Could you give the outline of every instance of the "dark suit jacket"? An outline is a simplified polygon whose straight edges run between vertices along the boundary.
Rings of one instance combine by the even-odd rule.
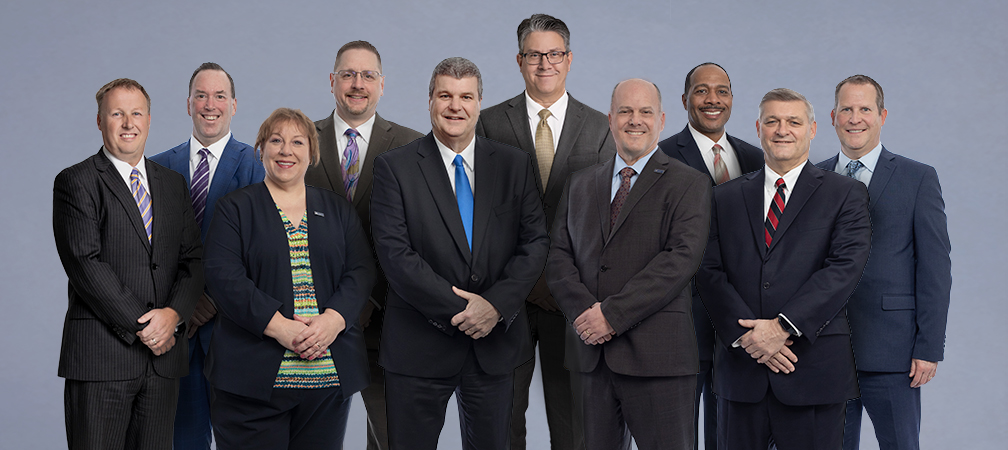
[[[805,164],[791,192],[770,248],[764,244],[764,169],[720,185],[715,190],[708,244],[696,281],[703,301],[714,323],[718,339],[715,357],[714,392],[730,401],[755,403],[763,399],[769,386],[777,399],[786,405],[811,405],[837,403],[859,396],[845,305],[861,274],[868,256],[871,238],[867,188],[855,180]],[[738,319],[775,319],[781,312],[803,333],[789,349],[799,358],[791,374],[776,374],[749,356],[742,347],[732,348],[732,344],[748,330],[737,323]]]
[[[268,402],[285,348],[263,333],[276,311],[291,319],[295,313],[288,238],[281,218],[266,185],[258,183],[231,193],[219,201],[217,215],[212,223],[206,250],[207,285],[219,309],[205,371],[212,387],[228,392]],[[375,280],[374,263],[358,218],[347,201],[326,190],[308,187],[306,192],[309,255],[316,299],[320,313],[329,307],[342,314],[347,326],[329,347],[339,376],[342,393],[346,398],[369,384],[366,353],[360,328],[356,321]]]
[[[376,113],[366,156],[360,168],[359,176],[353,200],[353,205],[359,216],[368,242],[372,247],[370,211],[374,161],[377,156],[389,150],[406,144],[423,136],[421,133],[386,120]],[[346,199],[346,194],[343,181],[340,158],[344,149],[337,147],[334,126],[335,109],[328,118],[314,122],[318,133],[321,159],[319,164],[309,167],[305,177],[306,184],[330,190]],[[370,323],[364,331],[365,341],[369,349],[378,349],[381,334],[384,311],[377,308],[372,314]],[[370,296],[384,308],[388,288],[388,284],[380,267],[378,267],[376,282]]]
[[[253,147],[238,141],[232,135],[225,147],[214,173],[207,195],[207,199],[200,231],[201,241],[205,242],[217,201],[225,195],[237,189],[263,181],[265,174],[264,168]],[[148,159],[181,174],[185,178],[186,186],[191,186],[190,163],[190,141],[186,140],[182,144]],[[199,328],[199,341],[205,355],[208,351],[213,328],[212,321]],[[196,346],[195,339],[190,345]]]
[[[669,156],[676,159],[708,176],[713,187],[715,182],[706,165],[694,138],[687,125],[682,131],[660,142],[659,147]],[[698,343],[699,356],[701,361],[713,361],[715,342],[715,335],[713,326],[706,309],[702,303],[694,282],[692,286],[692,308]],[[730,135],[725,134],[726,138],[734,150],[740,165],[742,175],[761,169],[764,163],[762,150]]]
[[[604,348],[606,363],[613,372],[632,376],[670,376],[695,375],[698,370],[697,349],[692,321],[689,284],[703,254],[709,221],[711,186],[707,178],[656,150],[634,183],[614,227],[610,230],[610,200],[615,159],[572,175],[558,214],[546,271],[550,289],[570,323],[597,301],[601,302],[602,312],[617,333],[611,341],[595,346],[584,345],[572,327],[567,327],[565,365],[572,370],[591,372],[597,365]]]
[[[69,280],[69,304],[64,327],[58,374],[64,378],[85,381],[106,381],[134,379],[144,374],[150,361],[158,375],[171,378],[183,376],[188,372],[188,345],[183,325],[176,334],[176,345],[165,354],[156,357],[135,335],[146,325],[137,323],[138,318],[153,308],[172,307],[184,321],[190,317],[203,286],[202,251],[187,186],[179,175],[148,160],[146,164],[153,219],[152,241],[148,240],[139,210],[129,188],[108,158],[100,151],[95,155],[62,171],[54,181],[53,224],[56,247]]]
[[[371,210],[373,234],[378,257],[390,283],[379,362],[388,371],[418,377],[446,377],[458,374],[471,347],[482,370],[489,374],[507,374],[533,356],[524,302],[543,268],[550,243],[528,153],[479,137],[475,141],[474,207],[472,247],[470,251],[454,194],[433,134],[423,138],[380,156],[375,161],[375,179]],[[452,286],[479,294],[495,307],[503,319],[486,337],[474,340],[451,324],[452,317],[467,308],[467,301],[453,293]]]
[[[525,94],[521,93],[516,97],[481,111],[476,130],[477,135],[524,150],[531,155],[536,185],[540,194],[547,221],[547,230],[552,230],[557,207],[569,175],[577,171],[611,159],[615,154],[615,144],[609,131],[608,120],[606,116],[569,96],[564,122],[547,185],[542,186],[532,133],[530,129]]]
[[[872,235],[871,254],[860,282],[847,303],[853,347],[858,370],[881,372],[907,372],[913,358],[929,361],[943,360],[946,323],[950,299],[951,277],[950,245],[940,185],[934,168],[892,153],[883,147],[868,188],[870,198],[869,209],[873,226],[878,232]],[[833,171],[838,160],[836,156],[816,165],[822,170]]]

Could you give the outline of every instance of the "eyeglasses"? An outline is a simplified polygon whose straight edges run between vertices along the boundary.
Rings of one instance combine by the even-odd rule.
[[[357,74],[361,75],[362,80],[369,83],[378,81],[381,76],[382,76],[380,72],[367,70],[358,72],[351,70],[341,70],[334,73],[334,74],[340,81],[349,82],[356,78]]]
[[[526,63],[535,65],[536,64],[540,64],[542,56],[545,56],[548,62],[552,64],[558,64],[563,62],[565,57],[570,52],[558,51],[552,51],[547,53],[533,52],[523,53],[521,54]]]

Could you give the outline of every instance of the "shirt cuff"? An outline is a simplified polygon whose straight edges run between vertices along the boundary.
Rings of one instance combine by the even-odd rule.
[[[783,313],[779,313],[779,317],[784,319],[791,327],[791,328],[795,330],[796,336],[797,337],[801,337],[803,333],[802,334],[801,330],[796,327],[793,322],[788,319]]]

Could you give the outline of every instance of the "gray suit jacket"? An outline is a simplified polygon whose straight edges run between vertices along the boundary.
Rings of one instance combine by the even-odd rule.
[[[611,159],[615,154],[615,145],[609,130],[608,121],[605,115],[570,97],[561,134],[547,185],[542,186],[533,138],[529,125],[525,94],[521,93],[516,97],[481,111],[476,130],[477,135],[524,150],[532,156],[534,173],[546,216],[548,230],[552,229],[556,209],[569,175],[574,172]]]
[[[142,376],[151,361],[159,376],[173,378],[185,375],[188,370],[188,343],[183,326],[176,334],[176,345],[164,355],[156,356],[135,336],[145,325],[136,322],[139,317],[154,308],[172,307],[184,321],[190,317],[203,287],[200,234],[192,210],[189,190],[182,176],[149,160],[146,164],[153,215],[152,242],[148,240],[137,205],[128,187],[109,159],[100,151],[95,155],[62,171],[54,181],[53,226],[56,247],[69,280],[69,303],[64,328],[58,375],[68,379],[86,381],[128,380]]]
[[[613,372],[633,376],[671,376],[694,375],[698,372],[697,348],[692,320],[690,282],[703,256],[709,223],[712,188],[708,177],[656,150],[636,180],[615,223],[610,230],[610,202],[614,159],[573,175],[559,207],[545,274],[551,291],[570,323],[597,301],[601,302],[602,312],[617,334],[611,341],[594,346],[584,344],[571,326],[567,328],[565,365],[572,370],[590,372],[595,368],[604,348],[606,363]]]
[[[359,216],[369,244],[373,248],[370,213],[374,160],[377,156],[391,149],[405,145],[423,136],[419,132],[386,120],[376,113],[367,153],[360,169],[358,183],[352,203]],[[306,184],[330,190],[345,198],[346,194],[343,182],[340,159],[343,149],[337,148],[334,124],[335,109],[327,118],[314,122],[319,138],[321,160],[319,164],[309,167],[305,177]],[[364,331],[365,341],[369,349],[377,349],[379,344],[384,314],[383,308],[372,312],[371,322]],[[370,297],[384,308],[388,288],[388,284],[380,267],[378,266],[377,279]],[[376,261],[378,255],[373,255]]]

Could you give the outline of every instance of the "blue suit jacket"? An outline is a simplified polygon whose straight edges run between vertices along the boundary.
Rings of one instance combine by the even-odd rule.
[[[853,347],[858,370],[885,372],[907,372],[912,358],[937,362],[943,359],[947,315],[950,301],[951,275],[950,245],[940,185],[935,168],[892,153],[883,147],[868,188],[870,199],[869,209],[874,230],[870,256],[860,282],[847,303]],[[816,165],[822,169],[833,172],[838,160],[838,155]]]
[[[868,193],[865,186],[855,180],[805,164],[783,212],[770,249],[764,243],[764,169],[722,184],[715,189],[708,244],[695,281],[717,332],[714,389],[718,395],[732,401],[754,403],[763,399],[769,389],[780,402],[791,406],[837,403],[859,396],[845,303],[858,282],[868,257],[872,234],[868,210]],[[733,348],[731,344],[749,330],[738,324],[737,319],[774,319],[782,312],[803,333],[789,349],[799,358],[792,374],[774,373],[751,357],[743,348]]]

